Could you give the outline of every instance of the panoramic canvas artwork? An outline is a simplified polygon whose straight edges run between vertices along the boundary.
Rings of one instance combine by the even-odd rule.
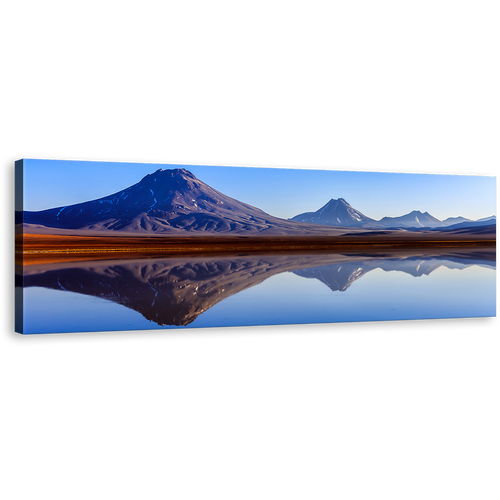
[[[179,165],[25,159],[16,162],[15,263],[16,331],[25,334],[322,323],[496,316],[496,177],[454,175],[386,173],[326,170]]]

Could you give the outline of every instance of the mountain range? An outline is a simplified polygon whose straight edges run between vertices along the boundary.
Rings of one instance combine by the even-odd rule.
[[[378,221],[367,216],[354,208],[343,198],[333,199],[315,212],[306,212],[287,220],[273,216],[255,207],[230,197],[216,190],[197,178],[188,170],[182,169],[160,169],[146,176],[137,183],[123,190],[105,197],[81,203],[39,211],[16,212],[16,223],[23,223],[25,232],[61,232],[74,231],[78,233],[107,234],[122,233],[172,235],[186,234],[195,235],[207,234],[278,235],[342,235],[344,227],[359,230],[393,229],[398,230],[461,228],[496,224],[495,215],[475,222],[460,216],[441,221],[426,212],[414,211],[399,217],[385,217]]]
[[[343,198],[332,199],[326,204],[315,212],[308,212],[300,214],[290,219],[296,221],[333,226],[379,229],[384,228],[388,229],[409,228],[434,228],[457,227],[460,223],[461,227],[472,226],[496,223],[496,217],[492,216],[477,221],[473,221],[462,216],[456,217],[451,217],[445,220],[441,221],[428,213],[415,210],[407,214],[397,217],[384,217],[378,221],[367,216],[354,208]]]

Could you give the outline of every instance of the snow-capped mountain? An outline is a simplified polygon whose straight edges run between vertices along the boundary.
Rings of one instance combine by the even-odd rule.
[[[324,206],[315,212],[309,212],[300,214],[289,220],[332,226],[353,227],[362,227],[371,225],[376,222],[352,207],[344,198],[332,199]]]
[[[88,202],[36,212],[23,212],[22,216],[24,225],[61,229],[101,231],[124,231],[136,233],[182,233],[186,231],[194,233],[225,233],[304,234],[325,232],[320,226],[311,226],[274,217],[257,208],[234,199],[221,193],[195,177],[192,173],[185,169],[160,169],[146,176],[137,184],[111,195]]]
[[[377,224],[387,228],[398,227],[418,227],[425,227],[430,228],[443,227],[443,223],[438,219],[434,217],[427,212],[423,213],[415,210],[405,215],[397,217],[385,217],[378,221]]]
[[[492,216],[474,221],[461,216],[457,217],[450,217],[442,221],[428,213],[415,210],[407,214],[396,217],[385,217],[380,220],[376,220],[365,215],[351,206],[344,198],[332,199],[325,205],[315,212],[308,212],[297,215],[289,220],[319,224],[330,226],[349,227],[356,227],[370,229],[405,229],[412,230],[419,229],[456,228],[458,223],[460,228],[469,226],[473,227],[481,225],[496,223],[496,217]]]

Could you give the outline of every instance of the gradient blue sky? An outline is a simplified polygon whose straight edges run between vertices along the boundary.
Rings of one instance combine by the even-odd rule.
[[[24,210],[33,211],[65,206],[98,198],[117,192],[138,182],[146,175],[160,168],[186,168],[201,180],[227,195],[257,207],[277,217],[290,218],[300,213],[317,210],[333,198],[342,198],[364,214],[377,220],[385,216],[399,216],[415,210],[426,211],[441,220],[453,216],[463,216],[474,220],[496,214],[496,178],[479,176],[420,174],[408,174],[273,168],[223,167],[211,166],[50,160],[30,160],[24,160]]]

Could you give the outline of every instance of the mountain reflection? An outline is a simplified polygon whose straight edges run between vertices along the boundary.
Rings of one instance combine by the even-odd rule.
[[[474,265],[495,268],[495,248],[489,248],[458,250],[442,249],[419,251],[404,251],[380,253],[338,253],[242,255],[223,255],[200,257],[177,257],[134,260],[130,259],[65,263],[35,264],[24,266],[22,275],[17,276],[18,283],[26,287],[41,287],[72,292],[106,299],[135,310],[149,320],[161,325],[189,325],[201,314],[222,300],[260,283],[270,277],[283,272],[292,272],[301,277],[318,279],[333,291],[344,291],[365,274],[375,269],[404,272],[416,277],[429,274],[443,266],[453,269],[461,269]]]
[[[296,275],[307,278],[315,278],[321,281],[333,291],[345,291],[353,283],[367,273],[378,268],[387,272],[392,271],[400,271],[418,277],[429,274],[441,267],[446,267],[450,269],[463,269],[472,265],[495,268],[495,253],[480,251],[463,253],[448,253],[440,256],[424,255],[388,256],[357,254],[357,258],[362,256],[363,260],[325,265],[293,271]]]

